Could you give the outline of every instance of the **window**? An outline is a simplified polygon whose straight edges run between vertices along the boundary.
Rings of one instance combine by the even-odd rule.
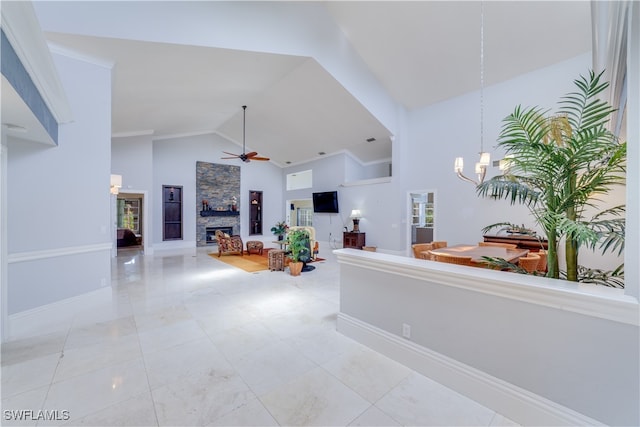
[[[427,243],[433,241],[436,222],[435,221],[435,191],[423,191],[425,192],[410,193],[411,210],[410,213],[410,232],[411,244],[420,243]]]
[[[435,208],[434,199],[434,192],[428,192],[426,193],[412,194],[412,225],[423,227],[434,227],[434,212]]]
[[[298,226],[313,226],[312,220],[313,216],[313,212],[312,208],[298,208],[296,217]]]
[[[311,188],[312,186],[312,170],[307,170],[305,171],[301,171],[289,174],[287,174],[286,180],[286,184],[287,190],[293,190]]]
[[[140,199],[126,199],[122,198],[117,200],[117,227],[129,229],[136,234],[140,234],[140,221],[139,213],[141,202],[140,204]]]

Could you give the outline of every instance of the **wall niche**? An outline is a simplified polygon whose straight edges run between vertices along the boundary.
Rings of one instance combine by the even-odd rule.
[[[249,193],[249,228],[250,226],[249,235],[263,235],[262,224],[263,224],[262,219],[263,215],[262,210],[262,198],[263,194],[262,191],[250,190]]]

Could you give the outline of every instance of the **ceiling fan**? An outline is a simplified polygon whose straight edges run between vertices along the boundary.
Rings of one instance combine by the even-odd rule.
[[[255,151],[247,153],[245,151],[245,140],[246,118],[246,111],[247,105],[242,106],[243,110],[243,150],[242,154],[236,154],[222,151],[224,153],[229,155],[233,157],[221,157],[221,159],[233,159],[238,158],[247,163],[253,160],[262,161],[266,161],[271,160],[267,157],[262,157],[257,155],[259,154]]]

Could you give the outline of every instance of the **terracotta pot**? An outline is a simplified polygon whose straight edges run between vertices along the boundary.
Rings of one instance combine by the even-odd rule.
[[[299,276],[301,273],[303,267],[303,263],[301,262],[290,262],[289,264],[290,274],[293,276]]]

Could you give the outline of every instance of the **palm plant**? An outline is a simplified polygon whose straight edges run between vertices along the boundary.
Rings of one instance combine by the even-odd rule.
[[[510,200],[511,204],[525,204],[535,220],[544,231],[548,241],[548,277],[559,278],[558,244],[564,237],[566,250],[567,280],[578,281],[578,252],[581,245],[593,248],[599,245],[603,252],[618,250],[620,254],[624,247],[624,205],[602,210],[590,219],[586,217],[586,208],[598,208],[599,197],[606,194],[616,185],[625,185],[626,143],[621,143],[606,127],[613,109],[607,102],[598,99],[598,95],[608,87],[608,82],[600,82],[602,73],[596,75],[592,70],[588,78],[583,76],[573,82],[579,89],[562,97],[558,113],[551,115],[538,107],[523,108],[519,106],[506,118],[497,145],[504,148],[510,164],[503,174],[486,181],[477,187],[478,196]]]

